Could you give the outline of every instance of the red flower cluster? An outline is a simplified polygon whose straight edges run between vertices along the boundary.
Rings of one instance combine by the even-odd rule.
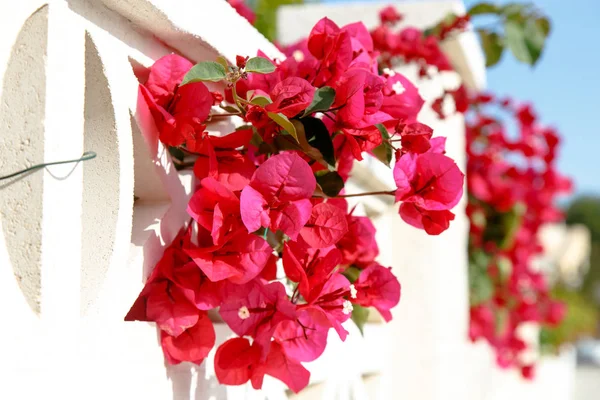
[[[556,171],[555,161],[560,140],[555,130],[537,125],[537,116],[529,105],[515,107],[510,100],[496,100],[490,95],[479,95],[471,99],[465,87],[447,91],[434,101],[432,107],[441,119],[445,118],[442,107],[447,96],[453,98],[456,112],[465,113],[473,109],[473,117],[467,121],[468,190],[470,194],[467,212],[471,222],[469,254],[470,258],[469,274],[471,289],[471,340],[485,338],[496,350],[498,362],[503,367],[518,366],[526,378],[533,377],[534,366],[523,362],[520,356],[527,346],[518,334],[518,328],[525,322],[556,324],[561,320],[565,312],[564,306],[550,298],[549,290],[541,273],[535,271],[532,266],[533,259],[543,251],[536,235],[543,224],[560,220],[563,216],[553,203],[558,195],[570,191],[571,183]],[[394,33],[393,26],[403,19],[391,5],[380,12],[381,25],[371,32],[375,50],[380,52],[384,64],[396,66],[402,63],[417,63],[421,68],[421,76],[427,76],[428,67],[436,67],[438,71],[453,70],[440,47],[440,43],[452,33],[466,29],[470,16],[451,17],[425,32],[409,27]],[[444,165],[449,166],[447,182],[440,181],[439,192],[433,186],[432,193],[444,193],[442,204],[452,205],[461,191],[457,183],[459,173],[449,161],[434,160],[436,151],[427,149],[431,132],[417,125],[402,135],[402,145],[422,155],[422,162],[443,170]],[[444,229],[452,218],[448,212],[430,208],[427,213],[416,214],[414,210],[427,202],[421,200],[412,204],[406,199],[400,210],[404,220],[413,225],[423,227],[431,234]],[[502,119],[496,118],[486,112],[490,108],[507,112],[515,118],[519,132],[516,137],[508,131]],[[400,191],[401,183],[410,172],[412,167],[404,165],[410,158],[405,158],[396,164],[394,175]]]
[[[528,347],[519,335],[518,328],[527,322],[555,325],[563,318],[565,311],[564,305],[552,299],[543,275],[533,267],[533,260],[543,251],[537,236],[541,225],[560,220],[563,216],[554,204],[557,196],[571,191],[571,182],[556,171],[555,161],[560,140],[556,131],[538,124],[536,115],[530,105],[515,106],[511,100],[496,100],[492,95],[480,95],[471,100],[475,111],[467,123],[468,189],[470,194],[467,212],[471,221],[470,244],[471,298],[472,302],[470,336],[473,341],[484,337],[496,350],[498,364],[503,367],[520,366],[524,377],[533,377],[533,366],[523,362],[519,355]],[[495,116],[494,111],[514,118],[517,132],[510,132],[504,119]]]
[[[163,144],[194,159],[194,173],[199,184],[187,207],[191,221],[165,251],[125,320],[154,321],[160,329],[162,346],[168,363],[190,362],[201,363],[215,344],[215,333],[207,311],[216,309],[224,322],[240,337],[226,341],[217,349],[214,364],[217,377],[222,384],[237,385],[249,382],[259,389],[266,374],[282,380],[296,393],[308,384],[309,373],[300,363],[315,360],[324,352],[329,330],[333,328],[343,341],[348,333],[342,324],[350,318],[354,307],[374,307],[388,321],[393,317],[390,311],[400,300],[400,284],[390,270],[374,261],[379,251],[370,219],[353,215],[341,193],[354,160],[362,160],[365,153],[387,154],[381,160],[389,164],[395,151],[397,161],[393,173],[399,189],[384,193],[402,202],[400,213],[405,221],[434,235],[446,230],[453,215],[449,210],[462,196],[463,175],[444,153],[444,138],[432,138],[432,129],[415,121],[423,102],[414,86],[400,75],[380,76],[370,34],[361,23],[340,28],[326,18],[316,24],[307,40],[290,50],[292,56],[275,64],[264,57],[238,58],[235,66],[209,62],[195,66],[175,54],[158,60],[150,70],[150,78],[139,89],[153,116]],[[234,132],[220,137],[209,135],[204,129],[214,118],[237,115],[247,123]],[[209,92],[202,80],[225,83],[225,93]],[[218,106],[228,114],[216,112]]]
[[[393,7],[389,6],[380,12],[380,18],[381,24],[370,33],[376,50],[380,53],[380,63],[388,67],[394,66],[401,62],[418,64],[421,68],[421,75],[427,75],[427,66],[434,66],[440,71],[453,71],[452,65],[440,46],[440,39],[446,38],[450,32],[456,29],[463,29],[469,18],[457,18],[453,23],[445,25],[442,30],[443,36],[428,34],[417,28],[408,26],[398,30],[394,26],[404,18]]]
[[[467,29],[470,19],[468,14],[461,16],[450,16],[435,27],[426,31],[411,27],[406,27],[398,31],[394,31],[394,26],[404,19],[393,6],[389,6],[380,11],[380,18],[381,24],[371,32],[375,50],[380,53],[380,63],[389,67],[396,66],[403,63],[413,63],[420,67],[419,73],[421,77],[429,76],[429,67],[433,67],[439,71],[455,71],[441,47],[441,42],[449,38],[452,33],[461,32]],[[458,89],[450,90],[445,89],[443,95],[433,102],[432,107],[441,119],[445,118],[442,108],[445,98],[450,96],[454,101],[456,112],[465,113],[469,107],[467,90],[461,85]]]

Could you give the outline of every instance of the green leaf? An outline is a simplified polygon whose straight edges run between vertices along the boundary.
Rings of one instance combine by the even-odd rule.
[[[469,267],[470,305],[473,306],[484,303],[492,298],[494,291],[493,283],[486,271],[487,270],[472,264]]]
[[[384,141],[380,145],[373,149],[373,153],[377,159],[389,167],[393,156],[393,149],[387,141],[390,137],[388,132],[384,125],[378,123],[376,126],[380,132]]]
[[[509,278],[512,272],[513,266],[512,262],[508,257],[504,256],[498,256],[496,259],[496,265],[498,269],[500,277],[503,281],[507,281]]]
[[[253,57],[248,60],[246,64],[245,71],[250,72],[262,74],[267,74],[271,73],[275,71],[275,67],[271,61],[263,57]]]
[[[505,21],[505,29],[506,43],[516,59],[530,65],[534,65],[533,57],[526,42],[524,24],[510,20]]]
[[[541,17],[536,20],[536,23],[541,31],[542,31],[546,38],[549,34],[551,30],[551,24],[547,17]]]
[[[251,140],[250,143],[255,146],[258,147],[263,143],[263,140],[259,133],[257,132],[256,128],[253,127],[253,135]]]
[[[320,150],[313,146],[308,142],[307,135],[304,124],[300,120],[296,119],[292,119],[291,121],[295,128],[296,132],[296,138],[301,150],[308,156],[314,160],[318,162],[325,167],[328,167],[328,164],[325,160]],[[327,129],[323,125],[323,128]]]
[[[330,197],[334,197],[338,195],[340,191],[344,188],[344,182],[341,176],[335,171],[319,171],[315,174],[317,182],[325,194]]]
[[[333,103],[335,99],[335,91],[332,87],[325,86],[316,90],[312,101],[308,108],[304,112],[303,117],[319,111],[325,111],[329,109]]]
[[[354,266],[351,266],[344,270],[342,274],[352,283],[354,283],[358,278],[361,272],[361,270]]]
[[[377,124],[375,125],[380,132],[382,136],[383,139],[386,140],[390,139],[390,137],[389,132],[388,132],[386,127],[382,124]]]
[[[390,145],[386,143],[382,143],[382,144],[378,146],[372,150],[373,154],[376,158],[390,168],[390,164],[393,157],[393,150]]]
[[[312,117],[307,117],[300,120],[303,125],[307,141],[310,146],[319,150],[324,160],[330,165],[335,166],[336,162],[335,157],[333,142],[328,130],[322,120]]]
[[[228,70],[229,66],[227,60],[222,56],[218,56],[216,59],[217,63],[218,63],[224,67],[226,71]]]
[[[260,105],[258,106],[264,107],[267,105],[272,103],[270,99],[264,96],[255,96],[251,101],[250,100],[251,104]]]
[[[506,332],[506,327],[509,321],[509,310],[505,308],[496,308],[494,316],[495,318],[495,330],[497,335],[501,335]]]
[[[171,156],[175,159],[181,162],[183,162],[185,157],[185,153],[180,149],[176,147],[170,146],[168,149]]]
[[[535,65],[541,55],[544,47],[546,36],[547,36],[544,30],[544,27],[538,24],[536,20],[528,20],[525,26],[524,34],[525,36],[525,42],[530,54],[532,61],[532,65]]]
[[[276,113],[268,112],[267,115],[276,123],[288,132],[292,136],[298,141],[298,137],[294,126],[290,120],[284,115],[280,113]]]
[[[511,3],[504,5],[500,10],[501,14],[502,14],[508,17],[512,17],[519,16],[517,17],[522,18],[524,17],[520,14],[526,9],[528,5],[527,4],[517,3]]]
[[[500,246],[503,250],[511,247],[514,241],[516,234],[520,227],[522,223],[522,218],[524,214],[524,208],[519,202],[508,212],[503,214],[501,222],[504,234],[504,239],[501,241]]]
[[[197,63],[194,67],[193,66],[184,77],[181,85],[195,82],[204,81],[218,82],[226,78],[226,74],[225,69],[220,63],[209,61]]]
[[[502,39],[496,32],[490,32],[486,30],[482,29],[478,29],[478,33],[480,38],[482,47],[484,51],[486,58],[486,67],[490,67],[498,63],[502,56],[504,48],[503,44]]]
[[[228,105],[222,106],[218,106],[225,111],[226,111],[230,113],[240,113],[240,112],[237,108],[230,106],[226,106]]]
[[[364,333],[363,329],[368,319],[369,313],[369,309],[353,303],[353,309],[351,318],[358,328],[364,337]]]
[[[479,3],[474,5],[469,9],[467,13],[471,16],[479,15],[484,14],[496,14],[501,11],[500,10],[497,6],[491,3],[487,3],[483,2],[485,3]]]

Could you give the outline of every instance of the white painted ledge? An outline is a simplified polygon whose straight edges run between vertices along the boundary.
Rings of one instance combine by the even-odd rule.
[[[272,58],[280,58],[284,57],[271,42],[270,42],[233,9],[225,0],[102,0],[106,6],[118,12],[143,29],[152,33],[189,58],[196,61],[206,58],[207,52],[221,54],[234,64],[236,55],[256,55],[245,53],[259,49]]]

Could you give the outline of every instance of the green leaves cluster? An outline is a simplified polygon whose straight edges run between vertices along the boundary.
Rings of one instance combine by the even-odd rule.
[[[544,48],[545,42],[551,30],[551,24],[547,17],[543,15],[532,4],[524,3],[510,3],[500,6],[492,3],[484,2],[475,5],[469,9],[468,13],[471,17],[485,15],[499,17],[499,28],[476,28],[486,57],[486,67],[496,65],[501,59],[505,49],[509,50],[518,61],[534,66],[540,58]]]
[[[190,69],[183,79],[181,85],[197,82],[219,82],[223,80],[239,79],[241,72],[236,67],[228,66],[227,62],[223,57],[219,57],[218,62],[210,61],[200,62]],[[271,61],[262,57],[253,57],[248,60],[244,71],[250,73],[268,74],[275,71],[275,67]],[[231,76],[227,74],[232,74]]]

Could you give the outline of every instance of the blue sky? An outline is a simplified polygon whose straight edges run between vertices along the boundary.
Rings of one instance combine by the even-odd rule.
[[[488,70],[488,89],[500,95],[509,95],[518,100],[528,100],[533,102],[543,123],[557,128],[565,138],[559,161],[560,170],[575,178],[576,194],[600,194],[600,110],[600,0],[533,0],[533,3],[550,17],[553,29],[542,58],[533,69],[515,61],[511,54],[506,54],[498,65]],[[467,6],[478,3],[478,0],[464,0]],[[347,2],[350,0],[324,0],[330,2]],[[507,1],[496,1],[496,3],[506,3]]]

